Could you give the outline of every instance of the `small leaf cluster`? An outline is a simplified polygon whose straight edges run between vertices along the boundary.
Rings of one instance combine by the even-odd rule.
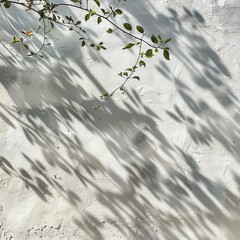
[[[145,55],[148,58],[152,58],[154,56],[154,52],[157,53],[159,52],[159,49],[163,50],[163,55],[166,60],[170,60],[169,51],[169,47],[165,47],[167,46],[165,45],[171,41],[171,38],[165,39],[167,40],[162,40],[162,37],[158,34],[156,35],[152,34],[150,40],[151,38],[151,41],[154,45],[154,47],[149,49],[144,53],[141,54]]]
[[[144,51],[142,54],[142,57],[145,56],[148,58],[152,58],[154,56],[154,52],[157,53],[159,52],[159,49],[163,50],[163,55],[166,60],[170,60],[169,53],[169,47],[165,47],[167,46],[165,45],[171,41],[171,38],[167,38],[166,40],[162,40],[162,38],[159,33],[156,35],[152,34],[150,38],[151,40],[151,44],[147,44],[152,48],[148,48],[145,53]],[[124,49],[122,50],[129,49],[140,44],[140,42],[136,42],[138,43],[128,43],[125,47],[121,48]],[[132,25],[129,23],[124,23],[123,26],[126,30],[131,32],[133,29]],[[145,35],[145,31],[143,27],[141,26],[136,26],[136,30],[144,36]]]

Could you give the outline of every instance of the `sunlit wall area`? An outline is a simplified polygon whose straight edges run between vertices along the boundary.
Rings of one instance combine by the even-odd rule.
[[[119,31],[110,34],[106,32],[110,25],[105,21],[98,25],[93,15],[85,25],[91,39],[97,42],[103,41],[108,50],[96,51],[93,47],[83,46],[75,32],[56,26],[48,33],[48,45],[43,48],[40,56],[27,56],[26,48],[19,43],[13,43],[17,31],[32,31],[33,35],[28,38],[28,43],[35,51],[41,47],[43,37],[41,32],[36,33],[39,25],[37,13],[21,11],[21,6],[12,6],[7,9],[1,4],[5,13],[0,9],[0,214],[0,239],[32,240],[43,239],[113,240],[117,239],[136,240],[238,240],[240,235],[240,106],[239,102],[240,84],[239,80],[240,70],[239,46],[240,34],[240,4],[238,0],[201,0],[197,1],[181,0],[112,1],[124,14],[115,19],[117,24],[128,22],[135,26],[143,26],[147,37],[158,32],[164,39],[170,38],[170,61],[166,60],[160,50],[152,59],[144,58],[147,65],[136,70],[140,79],[131,79],[126,83],[124,91],[118,90],[104,103],[104,93],[113,91],[123,83],[123,79],[117,74],[136,62],[136,48],[121,50],[131,40]],[[84,14],[76,9],[60,9],[61,13],[76,19],[84,18]],[[147,50],[147,46],[143,45],[143,51]]]

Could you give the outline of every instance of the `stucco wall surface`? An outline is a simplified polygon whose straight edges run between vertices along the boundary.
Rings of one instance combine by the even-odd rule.
[[[57,27],[50,33],[52,45],[44,50],[44,58],[27,57],[25,52],[20,46],[11,44],[12,33],[1,12],[0,17],[0,97],[0,240],[33,240],[37,239],[66,240],[118,240],[236,240],[240,239],[240,108],[239,100],[240,86],[239,76],[240,72],[240,2],[236,0],[130,0],[124,3],[126,21],[143,26],[150,33],[160,32],[165,38],[171,37],[171,60],[166,62],[160,54],[148,63],[146,70],[140,69],[141,81],[129,81],[125,94],[117,93],[99,110],[94,110],[93,106],[101,101],[98,97],[105,91],[111,91],[121,82],[116,73],[135,62],[135,56],[129,51],[120,51],[126,39],[121,35],[110,37],[105,31],[107,26],[104,22],[96,33],[90,28],[96,23],[89,21],[88,26],[93,38],[105,41],[110,50],[98,53],[88,48],[81,48],[77,37]],[[30,11],[24,20],[17,8],[7,10],[12,26],[18,30],[37,29]],[[82,13],[68,11],[77,18]]]

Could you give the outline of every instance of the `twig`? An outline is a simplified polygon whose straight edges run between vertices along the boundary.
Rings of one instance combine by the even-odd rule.
[[[127,82],[131,77],[135,71],[134,68],[135,70],[135,68],[138,64],[140,59],[142,48],[142,42],[141,40],[140,42],[139,50],[138,54],[137,59],[132,69],[133,69],[129,75],[122,84],[113,90],[104,100],[101,104],[96,107],[96,109],[97,109],[103,106],[109,98],[113,96],[116,91],[122,88],[124,88],[124,87]],[[139,39],[142,40],[142,39],[144,35],[143,33],[142,38]]]

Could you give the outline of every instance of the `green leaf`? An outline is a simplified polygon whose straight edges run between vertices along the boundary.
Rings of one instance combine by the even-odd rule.
[[[142,66],[146,67],[146,64],[142,59],[139,63],[140,68]]]
[[[27,44],[23,44],[23,45],[28,51],[29,48]]]
[[[89,20],[91,15],[90,14],[86,14],[85,17],[85,21],[88,21]]]
[[[122,10],[118,9],[116,9],[115,12],[116,14],[121,15],[123,13]]]
[[[127,49],[128,49],[134,46],[136,44],[131,43],[127,44],[123,49],[122,47],[122,50]]]
[[[100,7],[100,1],[98,0],[94,0],[94,2],[98,5],[96,6]]]
[[[76,24],[76,25],[80,25],[81,23],[81,21],[77,21]]]
[[[165,44],[171,41],[171,38],[169,38],[165,40],[164,43]]]
[[[102,18],[100,17],[97,18],[97,22],[99,25],[102,21]]]
[[[110,27],[107,31],[107,33],[112,33],[113,31]]]
[[[11,43],[16,43],[21,41],[19,38],[14,36],[13,38],[13,42]]]
[[[136,26],[137,30],[141,33],[143,34],[144,33],[144,29],[140,26]]]
[[[130,31],[132,30],[132,26],[128,23],[124,23],[124,25],[125,29],[126,29]]]
[[[152,49],[148,49],[146,53],[146,57],[149,58],[151,58],[153,56],[153,52]]]
[[[159,34],[157,35],[160,41],[162,40],[161,36]]]
[[[140,77],[139,76],[135,76],[132,78],[139,80],[140,80]]]
[[[69,22],[73,21],[72,17],[70,16],[65,16],[66,18]]]
[[[96,12],[92,10],[90,10],[89,13],[92,17]]]
[[[30,52],[26,55],[29,56],[31,56],[35,54],[34,52]]]
[[[80,1],[78,0],[71,0],[72,2],[77,3]]]
[[[170,60],[169,55],[169,51],[165,49],[163,52],[163,55],[166,60]]]
[[[4,7],[6,8],[10,8],[11,6],[11,2],[7,1],[4,2]]]
[[[138,67],[137,66],[133,66],[133,71],[135,71]]]
[[[102,96],[106,97],[110,95],[108,94],[110,93],[106,92],[105,93],[104,92]]]
[[[151,41],[156,44],[157,42],[158,44],[158,40],[156,36],[154,35],[151,36]]]
[[[82,47],[84,47],[86,43],[84,42],[86,41],[82,41],[82,45],[81,43]]]
[[[57,19],[55,14],[54,13],[52,17],[53,21],[54,21],[58,20]]]

